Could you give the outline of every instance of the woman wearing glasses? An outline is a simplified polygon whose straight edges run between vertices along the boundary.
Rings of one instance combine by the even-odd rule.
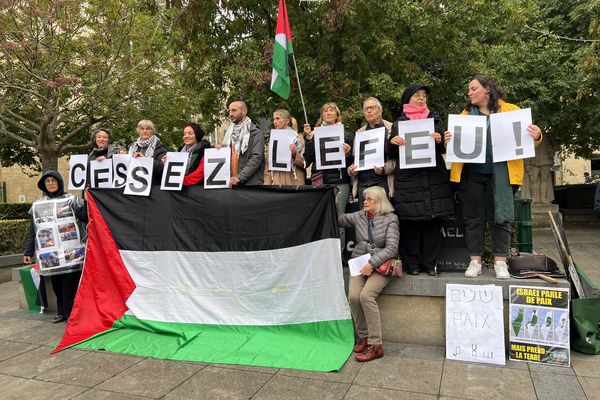
[[[427,103],[429,88],[421,84],[411,84],[404,90],[401,99],[403,110],[393,127],[388,144],[388,152],[396,159],[399,154],[399,146],[404,146],[406,141],[398,135],[398,122],[403,121],[433,118],[435,131],[429,134],[435,139],[436,159],[436,166],[422,168],[400,169],[398,162],[395,171],[394,190],[394,206],[400,222],[400,253],[407,274],[417,275],[421,272],[426,272],[432,276],[436,276],[436,265],[442,239],[441,235],[442,217],[454,214],[454,208],[448,174],[442,154],[446,152],[440,132],[444,132],[444,122],[438,114],[430,110]]]

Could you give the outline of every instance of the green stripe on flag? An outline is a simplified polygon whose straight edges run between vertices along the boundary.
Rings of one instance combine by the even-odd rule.
[[[31,273],[32,267],[23,267],[19,269],[20,277],[28,308],[29,312],[38,312],[39,314],[40,308],[38,300],[37,302],[38,294],[38,288],[35,284],[32,277]],[[38,305],[35,304],[38,303]]]
[[[351,319],[271,326],[241,325],[217,325],[174,323],[139,320],[133,316],[125,315],[113,324],[112,328],[74,346],[83,349],[102,350],[165,359],[230,364],[236,364],[320,371],[339,371],[351,353],[354,342],[354,333]]]

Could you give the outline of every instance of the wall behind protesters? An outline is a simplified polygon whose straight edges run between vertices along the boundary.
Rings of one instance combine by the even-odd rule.
[[[11,203],[21,203],[26,202],[30,203],[41,197],[41,192],[37,186],[40,174],[32,169],[15,165],[10,167],[0,167],[0,182],[5,182],[6,186],[6,191],[7,197],[6,202]],[[67,188],[68,170],[68,159],[66,156],[58,159],[58,169],[65,182],[65,189]],[[81,195],[81,191],[68,191],[75,195]]]

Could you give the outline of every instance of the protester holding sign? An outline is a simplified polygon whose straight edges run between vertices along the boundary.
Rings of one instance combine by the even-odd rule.
[[[383,188],[377,186],[364,189],[364,206],[362,210],[349,214],[342,214],[337,217],[340,227],[354,227],[356,231],[356,245],[352,253],[353,258],[368,254],[372,255],[368,261],[361,270],[361,275],[350,277],[349,290],[349,301],[357,333],[360,340],[354,347],[355,357],[358,361],[370,361],[383,356],[381,323],[379,308],[376,300],[379,294],[391,280],[391,276],[385,276],[376,272],[377,267],[387,261],[396,257],[399,238],[398,220]]]
[[[153,165],[154,163],[152,178],[153,183],[160,184],[163,169],[163,165],[161,161],[167,150],[156,135],[156,129],[154,123],[149,120],[140,120],[137,125],[137,131],[139,138],[134,143],[130,145],[128,153],[134,158],[145,157],[149,157],[153,159]]]
[[[202,183],[204,178],[204,155],[205,149],[212,147],[209,141],[203,140],[205,133],[201,127],[198,124],[191,122],[184,127],[183,132],[183,146],[179,148],[179,152],[188,154],[188,161],[183,182],[183,186],[189,186]],[[166,162],[166,155],[164,155],[161,160],[163,164]]]
[[[240,184],[249,185],[262,185],[264,180],[264,137],[262,133],[256,125],[251,120],[248,116],[248,106],[242,101],[234,101],[229,106],[229,116],[231,123],[225,133],[222,143],[223,147],[230,147],[232,151],[232,164],[236,166],[231,178],[230,182],[232,186]]]
[[[328,169],[318,170],[316,167],[316,147],[314,137],[314,133],[309,124],[304,124],[304,134],[306,142],[306,147],[304,156],[307,169],[311,167],[311,183],[318,186],[323,185],[334,185],[337,189],[337,200],[336,205],[339,214],[344,213],[349,200],[350,190],[350,179],[346,167],[333,169]],[[328,102],[323,105],[320,110],[320,115],[314,127],[338,125],[343,125],[341,113],[339,108],[335,102]],[[346,158],[346,165],[352,164],[352,139],[349,133],[344,130],[344,142],[343,147]],[[340,235],[341,243],[345,245],[345,230],[340,227]]]
[[[52,322],[58,323],[68,319],[71,312],[81,273],[85,248],[82,244],[85,238],[85,225],[88,220],[86,202],[79,197],[64,192],[64,187],[61,175],[56,171],[48,171],[42,175],[38,183],[38,188],[43,192],[43,196],[34,202],[30,210],[31,218],[29,233],[25,240],[23,262],[27,265],[32,263],[34,254],[37,254],[37,260],[40,266],[40,275],[50,275],[53,287],[57,300],[57,315]]]
[[[385,189],[388,194],[389,198],[393,198],[394,189],[393,184],[393,175],[395,168],[397,162],[393,159],[388,159],[388,154],[385,154],[385,161],[384,165],[376,166],[372,169],[362,171],[358,171],[358,166],[353,164],[348,167],[348,172],[353,178],[353,182],[352,193],[355,198],[358,194],[359,204],[362,204],[362,194],[365,189],[372,186],[379,186]],[[379,100],[373,97],[369,97],[363,103],[363,111],[367,124],[358,129],[357,133],[384,127],[386,132],[386,142],[391,134],[392,123],[382,118],[383,108]],[[358,151],[358,148],[353,151]]]
[[[519,106],[505,102],[505,92],[488,76],[478,75],[468,84],[468,93],[469,101],[462,115],[482,115],[487,117],[487,147],[485,163],[476,163],[465,164],[453,161],[450,180],[459,184],[459,198],[463,206],[463,216],[465,227],[465,236],[471,261],[465,273],[466,277],[477,277],[481,272],[482,267],[481,260],[486,222],[490,225],[493,252],[495,261],[494,266],[497,279],[508,279],[509,275],[506,262],[511,239],[510,224],[514,217],[513,193],[522,183],[524,172],[523,158],[494,163],[492,157],[492,141],[489,118],[490,114],[519,110]],[[541,129],[536,125],[530,124],[527,130],[537,144],[541,143],[542,135]],[[445,144],[449,142],[453,133],[445,131]]]
[[[297,134],[297,124],[294,118],[291,117],[289,111],[282,109],[278,109],[273,114],[273,125],[275,129],[285,129],[293,131],[295,135],[293,142],[289,147],[291,154],[291,171],[283,171],[271,170],[270,165],[270,161],[272,154],[268,155],[265,162],[266,166],[264,180],[264,185],[304,185],[305,181],[304,160],[302,155],[304,148],[304,141],[302,137]]]
[[[441,233],[442,223],[441,217],[454,214],[454,205],[450,188],[449,175],[442,155],[445,151],[440,132],[444,132],[444,123],[439,114],[435,113],[428,108],[427,101],[429,89],[426,85],[412,84],[407,87],[400,98],[404,109],[393,126],[388,145],[388,153],[397,157],[399,153],[399,146],[406,146],[406,140],[398,135],[400,121],[416,120],[430,118],[434,119],[435,131],[430,134],[435,140],[436,165],[431,167],[400,169],[400,161],[396,165],[394,185],[394,206],[400,222],[400,252],[405,270],[412,275],[418,275],[422,270],[432,276],[436,274],[435,268],[442,241]]]

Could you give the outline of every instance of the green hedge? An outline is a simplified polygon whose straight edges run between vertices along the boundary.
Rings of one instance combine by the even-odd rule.
[[[28,212],[31,207],[31,203],[0,203],[0,220],[13,220],[28,219],[29,215]]]
[[[26,219],[22,219],[20,220],[0,220],[0,255],[19,254],[23,253],[23,244],[28,232],[30,220]]]

